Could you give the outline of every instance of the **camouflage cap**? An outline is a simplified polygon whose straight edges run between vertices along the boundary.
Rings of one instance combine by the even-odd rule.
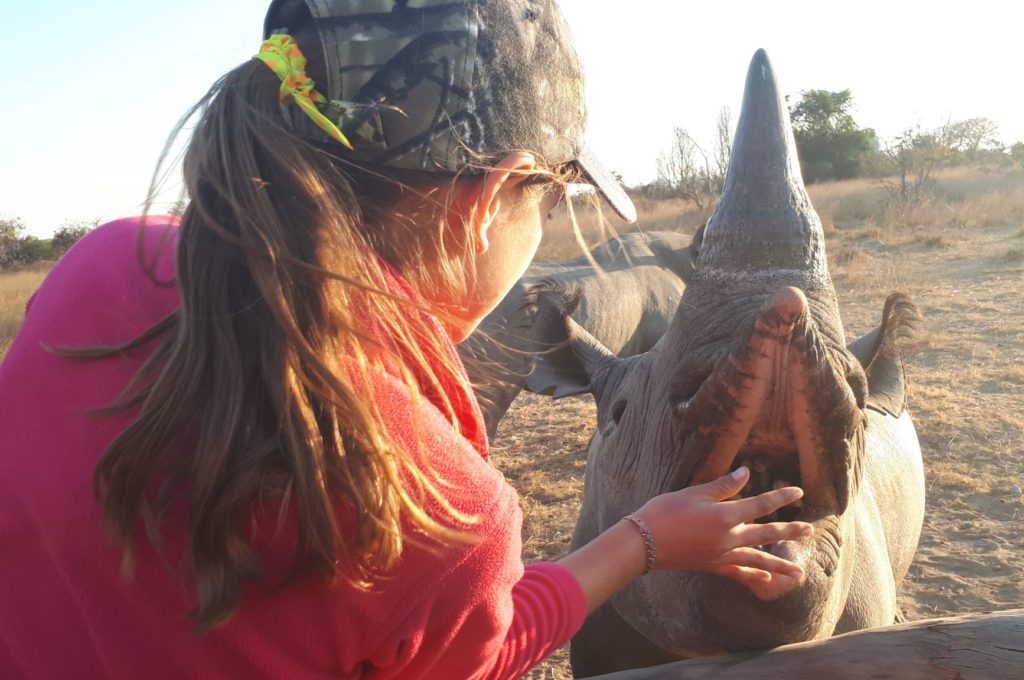
[[[613,176],[596,159],[582,141],[586,120],[582,72],[567,28],[554,0],[273,0],[265,20],[264,38],[279,32],[292,32],[312,22],[322,41],[328,80],[317,87],[330,100],[323,113],[334,120],[355,147],[351,157],[394,167],[440,172],[472,171],[474,161],[520,149],[535,152],[551,165],[575,165],[626,221],[636,221],[635,207]]]

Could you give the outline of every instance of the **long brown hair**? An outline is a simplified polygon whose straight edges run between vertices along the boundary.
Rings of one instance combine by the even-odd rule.
[[[289,504],[298,520],[294,577],[317,575],[362,587],[395,564],[408,537],[403,528],[442,541],[471,540],[472,518],[461,516],[444,501],[439,481],[421,457],[396,445],[365,391],[376,356],[401,354],[396,364],[414,396],[428,393],[457,422],[443,385],[462,378],[440,338],[411,302],[385,289],[389,265],[406,275],[417,290],[427,272],[457,287],[465,275],[470,238],[447,225],[447,198],[457,182],[352,165],[293,133],[279,110],[277,77],[261,63],[250,61],[224,76],[181,122],[175,135],[195,113],[199,118],[184,159],[184,176],[190,200],[179,227],[176,256],[180,308],[129,346],[154,341],[155,349],[111,410],[139,409],[133,422],[108,448],[95,470],[94,485],[103,507],[105,529],[123,549],[129,567],[140,521],[158,542],[160,516],[176,498],[188,498],[189,558],[199,600],[192,614],[203,631],[225,622],[237,608],[242,581],[261,578],[261,563],[242,526],[245,512],[257,499],[272,497]],[[353,509],[355,528],[350,540],[343,539],[337,516],[339,499]],[[445,509],[441,516],[427,510],[427,504]],[[395,205],[414,206],[400,215]]]

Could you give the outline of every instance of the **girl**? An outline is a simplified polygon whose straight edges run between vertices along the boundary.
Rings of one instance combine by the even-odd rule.
[[[522,566],[517,495],[490,465],[480,413],[452,344],[466,337],[520,276],[536,251],[547,214],[562,197],[565,181],[592,181],[623,217],[633,216],[628,199],[582,146],[583,96],[579,66],[556,6],[548,0],[276,0],[269,9],[264,42],[256,58],[227,74],[196,107],[199,117],[183,165],[190,203],[181,221],[154,217],[117,221],[94,231],[64,258],[30,302],[25,323],[0,371],[0,678],[308,677],[515,678],[571,637],[588,613],[649,569],[713,570],[739,580],[799,574],[798,567],[750,546],[807,535],[807,524],[744,524],[798,499],[800,491],[791,487],[746,500],[720,502],[742,489],[747,472],[655,498],[589,545],[560,561]]]

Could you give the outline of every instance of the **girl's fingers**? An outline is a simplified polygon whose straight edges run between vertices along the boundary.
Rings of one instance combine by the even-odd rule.
[[[770,573],[763,570],[730,564],[726,564],[718,566],[714,569],[714,573],[733,579],[742,583],[761,584],[769,582],[772,577]]]
[[[800,578],[803,574],[802,568],[794,563],[767,552],[753,548],[736,548],[720,557],[721,566],[735,566],[765,572],[772,572],[786,575],[795,578]]]
[[[803,522],[775,522],[763,524],[750,524],[733,529],[733,535],[737,542],[737,547],[747,546],[752,547],[771,544],[786,540],[795,540],[810,536],[813,532],[813,526]]]
[[[716,501],[722,501],[739,493],[745,485],[749,477],[749,471],[745,466],[741,466],[729,474],[701,485],[694,487],[707,494],[708,497]]]
[[[795,580],[787,575],[783,575],[758,569],[733,565],[724,565],[716,569],[716,573],[734,580],[747,588],[758,598],[765,601],[770,601],[783,595],[795,585]]]
[[[803,496],[803,490],[797,487],[785,487],[755,496],[725,503],[730,508],[731,518],[735,520],[735,524],[751,522],[756,519],[770,514],[781,508],[794,502]]]

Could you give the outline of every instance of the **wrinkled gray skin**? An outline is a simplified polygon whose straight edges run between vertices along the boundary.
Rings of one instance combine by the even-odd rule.
[[[537,328],[536,299],[542,293],[558,296],[565,306],[572,309],[572,318],[615,354],[629,356],[649,350],[669,327],[687,281],[691,277],[699,248],[699,231],[692,244],[689,236],[674,232],[657,231],[646,233],[629,233],[603,243],[591,251],[591,256],[604,273],[599,275],[588,258],[584,256],[557,263],[534,263],[494,311],[483,320],[477,330],[458,347],[483,410],[489,437],[493,439],[500,421],[519,392],[527,386],[533,362],[531,335],[550,334],[553,330]],[[543,323],[561,323],[560,317],[550,316]]]
[[[744,463],[753,468],[752,483],[743,495],[751,495],[779,484],[799,484],[806,491],[800,506],[779,511],[779,518],[813,522],[813,537],[763,547],[802,565],[806,575],[800,582],[782,579],[774,591],[757,594],[735,581],[709,573],[655,571],[637,580],[591,616],[571,645],[571,661],[577,677],[660,663],[684,657],[777,646],[890,623],[897,617],[896,592],[916,550],[924,510],[924,480],[918,439],[905,406],[904,378],[898,348],[919,315],[904,295],[887,299],[881,327],[847,347],[834,290],[828,272],[821,226],[803,187],[787,112],[765,53],[759,50],[751,64],[725,188],[704,235],[697,268],[666,336],[648,353],[625,360],[615,357],[571,320],[563,318],[562,338],[569,340],[566,350],[552,355],[534,371],[538,386],[564,393],[591,391],[598,405],[598,426],[589,447],[583,504],[571,545],[581,546],[656,495],[713,479]],[[537,303],[542,314],[558,307],[558,299],[544,297]]]

